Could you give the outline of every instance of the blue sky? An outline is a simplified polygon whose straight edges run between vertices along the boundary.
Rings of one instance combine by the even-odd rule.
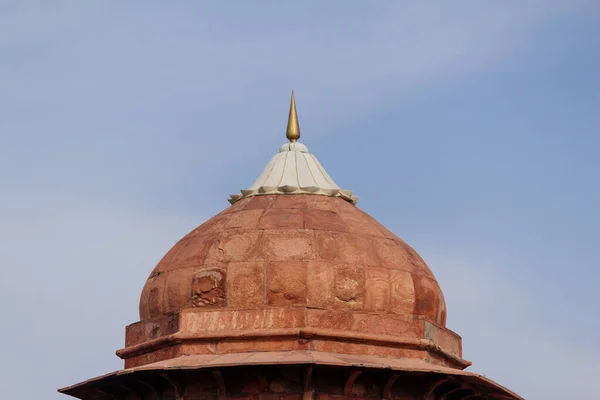
[[[171,245],[187,232],[227,206],[227,195],[249,187],[284,140],[290,89],[295,89],[303,140],[339,185],[360,195],[359,206],[412,245],[430,265],[445,292],[449,327],[464,337],[464,357],[474,362],[473,368],[530,399],[583,399],[600,390],[598,289],[600,257],[597,252],[600,194],[600,4],[596,1],[513,0],[500,2],[334,1],[254,2],[68,1],[0,0],[0,254],[2,258],[0,289],[3,311],[1,382],[7,398],[63,398],[53,390],[122,367],[113,351],[123,346],[124,326],[137,320],[137,303],[145,277]]]

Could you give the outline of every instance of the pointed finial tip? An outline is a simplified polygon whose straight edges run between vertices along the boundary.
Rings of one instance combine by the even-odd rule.
[[[300,131],[295,102],[294,92],[292,89],[290,108],[287,128],[286,133],[286,137],[292,142],[296,142],[300,137]]]

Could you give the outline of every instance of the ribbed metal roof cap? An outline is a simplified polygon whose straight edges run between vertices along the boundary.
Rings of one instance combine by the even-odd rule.
[[[353,204],[358,201],[358,197],[353,195],[351,191],[341,189],[329,175],[315,156],[310,153],[305,145],[297,142],[290,142],[281,146],[279,153],[273,157],[251,187],[245,190],[241,190],[241,194],[230,195],[229,202],[233,204],[243,198],[259,195],[298,194],[308,194],[339,197]]]
[[[241,194],[232,194],[228,200],[232,204],[244,198],[260,195],[301,194],[311,194],[341,198],[353,204],[358,201],[358,197],[353,195],[351,191],[341,189],[327,173],[315,156],[309,153],[306,146],[298,142],[300,135],[300,129],[293,90],[292,92],[286,135],[290,142],[281,146],[278,154],[273,157],[255,182],[249,189],[241,190]]]

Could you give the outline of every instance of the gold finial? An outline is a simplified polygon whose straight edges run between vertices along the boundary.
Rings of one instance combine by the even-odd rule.
[[[300,137],[300,131],[298,119],[296,109],[294,94],[292,90],[290,108],[288,122],[286,133],[286,137],[292,142],[296,142]]]

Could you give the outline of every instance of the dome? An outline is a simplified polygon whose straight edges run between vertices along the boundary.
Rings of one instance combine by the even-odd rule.
[[[471,364],[462,358],[461,338],[446,328],[446,307],[442,291],[428,266],[412,248],[357,206],[358,197],[337,185],[306,146],[298,142],[300,134],[293,96],[287,134],[290,142],[282,146],[251,187],[229,198],[230,206],[189,233],[172,247],[149,275],[142,291],[139,308],[141,321],[127,327],[125,348],[116,353],[125,360],[126,368],[189,355],[220,354],[285,351],[312,351],[420,360],[432,364],[462,369]]]
[[[186,235],[169,250],[146,279],[139,305],[140,321],[126,327],[125,347],[116,352],[125,362],[124,369],[59,390],[80,399],[192,399],[323,399],[327,398],[416,399],[523,399],[485,377],[463,370],[472,364],[462,358],[462,338],[446,327],[446,304],[438,283],[423,259],[407,244],[355,205],[359,197],[338,186],[304,144],[298,143],[300,134],[293,93],[286,137],[291,141],[281,147],[252,186],[229,198],[230,206]]]
[[[305,307],[329,311],[330,316],[340,316],[349,311],[363,311],[380,315],[420,317],[445,327],[446,309],[442,293],[431,271],[419,255],[408,245],[363,211],[341,198],[300,194],[279,196],[267,195],[243,199],[195,229],[178,242],[157,265],[146,282],[140,302],[140,319],[146,320],[187,308],[210,309],[262,309],[281,306]]]

